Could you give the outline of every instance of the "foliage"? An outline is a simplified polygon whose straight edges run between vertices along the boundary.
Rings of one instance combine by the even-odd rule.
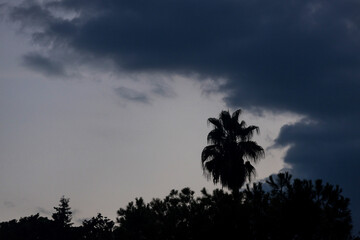
[[[244,184],[247,178],[250,182],[255,173],[255,169],[252,163],[255,163],[264,156],[264,149],[254,141],[251,140],[253,136],[254,132],[259,132],[259,128],[256,126],[247,126],[244,121],[239,122],[238,118],[241,113],[240,109],[230,115],[229,111],[222,111],[219,116],[219,118],[209,118],[208,122],[214,126],[213,130],[208,133],[207,140],[209,145],[204,148],[202,152],[201,160],[204,173],[208,178],[212,178],[214,183],[220,182],[222,186],[226,187],[237,194],[239,190]]]
[[[343,196],[340,188],[318,180],[314,181],[308,180],[292,179],[289,173],[281,173],[267,179],[266,183],[256,183],[249,185],[236,196],[219,189],[214,190],[212,194],[203,189],[200,196],[196,196],[188,187],[181,190],[173,190],[163,199],[158,198],[146,203],[142,198],[138,198],[131,202],[124,208],[120,208],[118,212],[117,224],[100,214],[90,219],[83,221],[82,226],[75,227],[70,225],[61,229],[56,221],[36,215],[0,223],[0,239],[13,240],[104,240],[155,240],[225,239],[236,238],[244,240],[286,240],[290,239],[309,240],[341,240],[360,239],[351,236],[351,213],[349,209],[349,200]],[[70,209],[67,201],[60,200],[60,209]]]
[[[53,226],[53,222],[45,217],[41,217],[37,214],[26,217],[21,218],[17,221],[18,220],[13,220],[6,222],[0,223],[0,239],[13,240],[21,239],[32,240],[38,240],[53,239],[53,231],[52,233]]]
[[[51,215],[55,223],[59,225],[61,227],[65,228],[72,227],[70,226],[74,223],[71,223],[72,218],[72,214],[71,209],[69,205],[69,199],[62,196],[62,198],[60,200],[59,206],[53,208],[57,211]]]
[[[94,217],[89,220],[85,220],[83,221],[82,230],[82,239],[95,240],[109,240],[113,239],[113,232],[114,222],[98,213],[99,214],[95,217]]]
[[[321,180],[314,181],[296,179],[291,182],[291,176],[286,173],[280,173],[276,178],[270,177],[266,186],[271,190],[265,191],[262,183],[255,183],[250,189],[250,185],[236,197],[221,190],[215,190],[211,196],[204,188],[201,196],[196,198],[191,190],[187,188],[180,191],[173,190],[164,200],[156,199],[147,204],[140,198],[131,203],[125,208],[118,211],[118,221],[119,225],[116,230],[117,239],[123,239],[127,240],[136,239],[225,239],[235,236],[240,239],[274,239],[279,240],[286,239],[335,239],[340,240],[351,239],[351,215],[348,208],[349,200],[341,195],[341,189],[337,186],[333,186],[329,184],[322,184]]]

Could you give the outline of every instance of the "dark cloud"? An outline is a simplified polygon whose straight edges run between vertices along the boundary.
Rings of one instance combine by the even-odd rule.
[[[359,121],[360,117],[353,116],[352,121],[341,116],[337,118],[324,120],[314,123],[301,122],[294,125],[283,126],[281,132],[276,144],[284,146],[291,144],[293,145],[287,153],[285,161],[293,167],[292,172],[294,175],[313,179],[321,178],[335,185],[338,185],[343,188],[345,196],[350,197],[353,214],[355,229],[359,230],[360,216],[360,193],[358,190],[358,183],[360,183],[360,175],[357,173],[360,168],[360,128],[354,124]]]
[[[115,93],[122,98],[126,100],[127,100],[144,103],[149,103],[150,100],[148,96],[142,92],[132,89],[124,87],[119,87],[114,89]]]
[[[214,78],[226,78],[229,82],[222,87],[233,92],[227,99],[229,103],[246,107],[255,105],[310,114],[316,116],[323,114],[336,114],[340,111],[352,112],[352,106],[342,104],[346,102],[355,102],[359,100],[359,83],[357,79],[360,74],[360,53],[359,14],[360,2],[355,0],[333,1],[279,1],[275,3],[271,1],[235,1],[231,0],[219,1],[166,1],[135,1],[65,0],[61,1],[49,1],[45,4],[23,4],[13,9],[11,17],[25,25],[31,23],[34,28],[33,39],[39,43],[45,43],[53,48],[68,48],[85,55],[101,59],[106,58],[113,61],[124,71],[156,71],[182,73],[195,73]],[[58,17],[53,13],[59,10],[75,13],[72,19]]]
[[[22,23],[31,23],[33,40],[51,49],[58,48],[69,49],[77,54],[94,58],[111,60],[121,71],[132,72],[157,72],[183,74],[189,74],[214,79],[226,79],[227,81],[220,89],[228,94],[226,100],[230,105],[248,108],[257,107],[280,111],[289,111],[304,115],[318,123],[314,124],[301,123],[283,128],[277,142],[282,145],[293,144],[285,160],[293,165],[295,173],[299,176],[326,178],[335,183],[341,183],[346,193],[358,204],[360,200],[354,182],[350,182],[350,177],[359,182],[355,170],[359,165],[358,160],[360,145],[360,128],[357,123],[360,118],[360,111],[357,105],[360,101],[360,2],[356,0],[299,0],[291,1],[285,0],[275,1],[193,0],[122,1],[108,0],[64,0],[60,1],[48,1],[42,4],[34,2],[14,8],[11,15],[13,19]],[[121,88],[117,90],[119,95],[128,95],[136,100],[147,101],[146,97]],[[59,10],[72,13],[74,18],[62,18],[53,13]],[[356,210],[355,215],[360,217],[360,211]]]
[[[294,125],[284,126],[281,131],[276,143],[282,145],[295,144],[288,152],[285,160],[294,167],[293,172],[297,175],[301,175],[305,177],[314,178],[320,177],[335,184],[339,183],[342,186],[351,186],[351,183],[360,183],[360,176],[356,173],[360,166],[360,129],[346,123],[329,121],[327,122],[320,122],[311,124],[301,122]],[[360,202],[360,193],[355,189],[354,193]],[[345,187],[347,194],[352,188]]]
[[[56,62],[50,58],[48,58],[36,53],[31,53],[24,56],[23,57],[23,64],[27,67],[34,70],[38,71],[48,76],[57,76],[59,77],[66,76],[66,73],[63,67],[62,63]]]

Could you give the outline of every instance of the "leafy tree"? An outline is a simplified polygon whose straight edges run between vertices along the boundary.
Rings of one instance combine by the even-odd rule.
[[[119,217],[117,219],[120,226],[116,229],[116,233],[117,239],[135,239],[152,239],[156,240],[161,239],[182,239],[190,239],[194,232],[191,228],[194,226],[193,221],[195,215],[193,211],[196,205],[194,197],[194,192],[187,188],[185,188],[180,191],[173,190],[163,200],[159,199],[154,199],[149,203],[145,203],[142,198],[135,199],[135,202],[130,202],[126,208],[121,208],[118,212]]]
[[[229,111],[222,111],[219,116],[219,118],[209,118],[208,122],[214,126],[214,129],[208,134],[207,139],[209,145],[204,148],[202,152],[201,160],[204,173],[209,179],[212,178],[215,184],[220,182],[222,186],[227,187],[236,195],[247,179],[250,181],[255,174],[255,169],[252,163],[255,163],[264,156],[264,149],[254,141],[251,140],[253,136],[254,132],[258,133],[260,129],[256,126],[247,126],[244,121],[239,122],[238,118],[241,113],[240,109],[230,115]]]
[[[38,214],[25,217],[21,218],[17,221],[18,220],[12,220],[8,222],[4,222],[0,223],[0,239],[9,240],[46,240],[53,239],[53,234],[54,226],[52,221],[44,217],[40,217]]]
[[[334,186],[328,183],[324,185],[321,180],[316,180],[315,184],[310,180],[304,180],[296,179],[291,183],[291,176],[287,173],[279,173],[274,180],[271,176],[267,182],[271,188],[269,201],[270,207],[267,214],[269,218],[269,223],[271,226],[271,233],[274,239],[329,239],[346,240],[351,238],[350,234],[352,229],[351,218],[351,214],[349,208],[349,199],[341,195],[342,191],[338,186]]]
[[[351,237],[351,215],[348,208],[349,200],[341,195],[340,187],[324,184],[320,180],[314,181],[296,179],[292,181],[290,173],[282,173],[268,179],[269,185],[265,187],[263,183],[254,183],[252,187],[248,186],[236,196],[217,189],[210,195],[204,188],[200,197],[195,198],[194,192],[187,188],[180,191],[173,190],[163,199],[154,199],[149,203],[145,203],[141,198],[131,203],[125,208],[118,211],[119,216],[118,220],[117,239],[131,240],[140,239],[171,239],[175,240],[200,239],[229,239],[234,237],[246,240],[286,240],[290,239],[313,240],[344,240],[357,239]]]
[[[351,236],[351,213],[349,209],[349,200],[342,195],[341,188],[318,180],[314,181],[308,180],[292,179],[289,173],[281,173],[271,177],[264,183],[253,183],[251,188],[249,185],[235,196],[219,188],[210,193],[203,189],[200,196],[196,196],[188,187],[181,190],[172,190],[169,195],[162,199],[157,198],[146,204],[142,198],[137,199],[118,211],[118,224],[114,229],[114,223],[100,214],[88,220],[83,221],[82,226],[78,227],[71,226],[69,221],[60,221],[56,222],[36,215],[0,223],[0,239],[13,240],[109,240],[117,239],[126,240],[183,240],[206,239],[210,240],[236,238],[244,240],[286,240],[290,239],[307,240],[342,240],[359,239],[359,237]],[[59,212],[64,208],[69,215],[70,209],[68,205],[69,201],[63,197],[58,208],[54,208]],[[67,228],[58,224],[58,222],[68,222]]]
[[[132,239],[136,240],[137,239],[158,239],[158,223],[156,220],[156,212],[152,211],[149,205],[145,203],[142,198],[136,198],[135,203],[131,202],[127,205],[126,209],[121,209],[117,212],[119,216],[117,220],[121,227],[117,229],[116,234],[119,240],[120,239],[128,240]]]
[[[73,223],[71,223],[72,217],[72,213],[71,209],[69,205],[69,198],[65,198],[63,195],[60,200],[59,206],[53,208],[57,211],[51,215],[55,223],[59,226],[64,228],[68,228],[72,226]]]
[[[84,220],[83,223],[82,227],[83,227],[82,231],[83,231],[82,239],[95,240],[109,240],[113,239],[113,232],[114,222],[98,213],[98,215],[88,220]]]

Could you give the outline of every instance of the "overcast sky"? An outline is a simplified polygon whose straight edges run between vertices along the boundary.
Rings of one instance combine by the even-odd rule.
[[[173,188],[190,187],[198,192],[202,187],[214,188],[202,175],[199,156],[206,143],[206,134],[212,129],[206,124],[207,117],[216,117],[221,110],[242,108],[245,112],[241,117],[250,124],[258,125],[262,133],[255,139],[266,149],[266,157],[257,167],[259,180],[288,167],[296,177],[320,178],[343,187],[345,197],[350,197],[355,224],[360,225],[359,169],[360,143],[360,78],[360,2],[356,0],[329,1],[313,0],[248,1],[236,0],[129,1],[101,0],[28,0],[26,1],[1,1],[0,68],[0,200],[1,221],[39,212],[45,215],[50,213],[62,195],[69,197],[77,219],[91,217],[100,212],[114,220],[117,209],[124,206],[136,197],[143,196],[147,201],[154,197],[163,197]]]

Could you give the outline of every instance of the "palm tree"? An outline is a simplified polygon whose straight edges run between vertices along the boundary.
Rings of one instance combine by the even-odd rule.
[[[230,115],[229,111],[222,111],[219,116],[219,118],[209,118],[208,122],[212,124],[214,128],[207,136],[208,145],[203,149],[201,159],[204,174],[209,180],[211,177],[215,184],[219,182],[224,187],[226,187],[234,193],[232,194],[238,194],[239,190],[243,185],[247,178],[250,182],[256,172],[252,163],[257,163],[260,158],[264,157],[264,149],[254,141],[251,141],[254,132],[259,133],[259,128],[256,126],[247,126],[244,121],[239,122],[238,118],[241,113],[240,109]]]

